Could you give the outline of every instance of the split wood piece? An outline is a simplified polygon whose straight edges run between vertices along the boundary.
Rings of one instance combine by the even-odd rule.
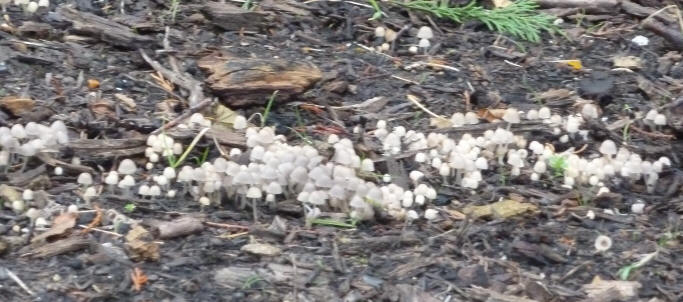
[[[259,7],[261,10],[272,11],[278,11],[294,16],[310,16],[311,14],[310,7],[307,7],[304,3],[300,3],[296,1],[292,0],[265,0],[259,2]]]
[[[72,149],[78,155],[85,158],[94,158],[99,159],[117,157],[126,157],[137,154],[144,153],[146,146],[146,138],[140,138],[114,139],[102,140],[104,139],[79,139],[70,141],[68,147]],[[62,166],[62,163],[57,164]]]
[[[645,7],[633,2],[626,0],[621,0],[621,7],[623,11],[631,15],[644,18],[653,15],[659,10],[654,8],[649,7]],[[665,11],[656,14],[652,17],[662,22],[669,24],[674,24],[678,23],[677,18],[668,13]]]
[[[89,247],[94,244],[96,244],[91,238],[86,235],[73,235],[73,236],[60,240],[54,242],[48,243],[39,247],[31,249],[30,253],[26,255],[32,258],[47,258],[67,253],[81,250]]]
[[[401,235],[388,235],[368,238],[354,239],[344,242],[340,242],[339,247],[342,254],[348,254],[365,253],[369,251],[377,252],[389,249],[395,249],[402,246],[413,246],[423,243],[415,232],[405,232]]]
[[[465,290],[474,300],[481,301],[509,302],[540,302],[537,300],[531,299],[499,293],[491,289],[488,289],[474,285],[473,284],[470,288]]]
[[[156,61],[150,58],[143,49],[139,49],[139,51],[144,60],[154,69],[175,84],[189,91],[190,94],[188,98],[190,108],[195,106],[204,100],[204,96],[201,82],[193,78],[187,74],[180,74],[166,68]]]
[[[542,8],[581,8],[584,12],[589,13],[613,13],[618,10],[619,0],[536,0],[535,2]]]
[[[33,169],[26,171],[20,172],[8,173],[9,184],[13,186],[22,187],[26,186],[34,179],[42,175],[46,172],[46,168],[44,164]]]
[[[268,99],[277,89],[278,93],[276,101],[283,101],[294,95],[301,93],[322,78],[322,73],[314,64],[304,61],[295,62],[281,59],[257,59],[224,57],[214,54],[201,58],[198,62],[198,66],[207,71],[210,75],[207,79],[211,89],[222,97],[221,101],[228,107],[237,107],[251,105],[261,105],[267,103]]]
[[[266,14],[248,10],[227,3],[211,2],[207,2],[200,10],[211,20],[213,24],[225,30],[230,31],[246,30],[253,31],[257,31],[266,24]]]
[[[482,124],[467,125],[456,127],[452,127],[436,129],[432,132],[443,133],[482,133],[488,130],[494,130],[497,128],[502,128],[506,127],[507,123],[480,123]],[[524,122],[512,124],[509,131],[518,132],[537,132],[552,135],[552,129],[549,128],[548,125],[541,122],[533,121],[524,121]]]
[[[246,148],[246,139],[243,134],[227,130],[220,130],[215,128],[211,128],[206,132],[206,136],[211,139],[215,139],[218,143],[222,145],[226,145],[232,147]],[[176,127],[167,131],[166,134],[175,139],[192,139],[197,135],[197,131],[185,128],[180,128]]]
[[[309,278],[314,271],[300,267],[295,268],[289,265],[285,265],[274,263],[269,263],[264,266],[263,264],[258,264],[251,266],[232,266],[219,269],[214,273],[214,279],[217,285],[230,289],[242,289],[247,284],[254,280],[261,281],[274,285],[286,286],[290,287],[293,285],[303,287],[309,282]],[[315,280],[316,286],[324,286],[332,281],[321,273]]]
[[[39,153],[36,157],[46,164],[52,166],[58,166],[70,170],[84,173],[95,173],[95,170],[93,168],[86,166],[77,164],[69,163],[59,160],[53,157],[47,153]]]
[[[57,10],[57,14],[62,16],[65,20],[72,23],[72,31],[77,34],[81,34],[94,37],[116,46],[127,48],[148,47],[157,44],[154,38],[137,34],[130,28],[121,24],[93,14],[79,11],[74,8],[63,6]]]
[[[204,228],[202,221],[194,217],[188,216],[184,216],[179,218],[172,221],[165,221],[153,224],[158,231],[160,239],[166,239],[190,235],[191,234],[201,232]]]

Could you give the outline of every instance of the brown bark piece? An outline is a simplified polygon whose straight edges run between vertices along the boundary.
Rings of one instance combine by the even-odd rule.
[[[159,238],[166,239],[190,235],[190,234],[195,233],[201,232],[204,228],[203,224],[199,219],[189,216],[185,216],[172,221],[166,221],[155,225],[159,233]]]
[[[221,28],[229,31],[248,30],[256,31],[264,24],[266,14],[248,10],[230,4],[215,2],[208,2],[201,9],[209,18],[213,24]]]
[[[279,59],[226,58],[211,55],[201,59],[197,65],[211,74],[207,80],[214,92],[222,96],[221,101],[228,106],[235,107],[258,104],[265,104],[268,98],[274,91],[278,91],[277,101],[284,100],[295,94],[300,94],[322,77],[321,71],[313,64],[309,62],[296,62]]]
[[[29,256],[32,258],[46,258],[67,253],[84,249],[95,243],[93,240],[88,237],[84,236],[72,236],[67,238],[43,245],[36,248],[31,249]]]
[[[72,30],[76,33],[91,36],[114,45],[127,48],[134,48],[153,45],[157,43],[154,38],[137,34],[130,28],[121,24],[111,21],[107,19],[90,13],[82,12],[70,7],[60,7],[57,12],[72,23]]]

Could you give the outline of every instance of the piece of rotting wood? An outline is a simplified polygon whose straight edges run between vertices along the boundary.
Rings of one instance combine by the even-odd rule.
[[[220,101],[229,107],[241,107],[251,105],[260,105],[265,104],[274,91],[278,91],[277,101],[283,101],[294,95],[300,94],[322,78],[322,73],[314,64],[306,61],[295,61],[280,59],[262,59],[225,57],[215,54],[204,57],[198,61],[198,66],[210,74],[206,81],[212,91],[221,97]]]
[[[121,24],[93,14],[79,11],[73,7],[62,6],[57,10],[57,14],[62,16],[65,20],[72,23],[72,27],[70,31],[76,34],[87,35],[116,46],[128,48],[147,47],[156,44],[156,40],[152,37],[137,34],[129,27]]]
[[[266,14],[241,8],[230,4],[217,2],[207,2],[201,9],[204,14],[208,16],[208,17],[214,25],[228,31],[248,30],[253,31],[257,30],[265,24],[266,24]]]

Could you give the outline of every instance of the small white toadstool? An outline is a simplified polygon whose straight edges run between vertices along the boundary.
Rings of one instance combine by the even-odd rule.
[[[434,209],[427,209],[424,214],[424,217],[428,220],[433,220],[437,218],[438,218],[438,211]]]
[[[77,179],[77,183],[83,186],[88,186],[92,185],[93,181],[92,177],[90,173],[85,172],[80,174],[79,175]]]
[[[604,252],[610,249],[612,245],[612,241],[610,237],[604,235],[600,235],[596,238],[595,243],[595,249],[599,252]]]
[[[427,26],[424,26],[420,27],[416,35],[417,38],[420,39],[424,39],[428,40],[433,38],[434,37],[433,32],[431,28]]]
[[[137,169],[137,167],[135,163],[130,159],[125,159],[120,162],[117,172],[120,174],[127,175],[131,175],[135,173]]]

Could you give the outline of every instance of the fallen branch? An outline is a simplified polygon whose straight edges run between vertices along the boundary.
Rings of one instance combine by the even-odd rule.
[[[186,75],[180,74],[168,69],[163,66],[157,61],[150,58],[143,49],[139,49],[139,51],[144,60],[155,70],[160,73],[166,78],[175,84],[189,91],[191,95],[188,97],[189,105],[190,107],[194,107],[202,100],[204,100],[204,97],[201,83],[193,78]]]
[[[683,52],[683,33],[662,23],[652,19],[648,19],[642,23],[642,27],[662,37],[666,40],[676,49]]]

